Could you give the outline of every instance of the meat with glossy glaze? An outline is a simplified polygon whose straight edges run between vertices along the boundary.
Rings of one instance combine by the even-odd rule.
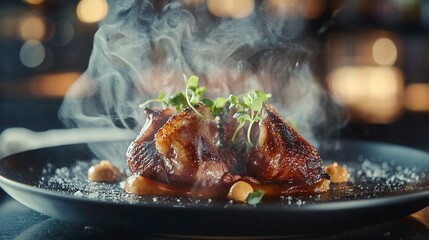
[[[155,134],[155,143],[157,151],[161,154],[168,178],[169,184],[188,185],[192,185],[196,187],[205,187],[217,184],[220,180],[224,173],[228,171],[227,167],[220,157],[215,145],[214,140],[217,134],[217,126],[209,109],[203,104],[198,104],[194,108],[205,117],[198,116],[190,107],[174,116]]]
[[[162,157],[156,149],[154,140],[156,132],[164,125],[173,114],[173,110],[168,108],[163,110],[150,109],[146,108],[145,111],[147,118],[145,124],[136,139],[129,146],[126,154],[129,168],[132,173],[145,176],[158,181],[167,182],[168,180],[163,162],[162,161]]]
[[[227,170],[226,165],[221,159],[214,144],[214,140],[217,133],[217,126],[208,108],[202,104],[194,106],[206,118],[199,116],[190,108],[170,117],[171,110],[167,112],[153,111],[149,112],[148,120],[138,137],[133,142],[128,149],[127,154],[128,165],[131,172],[157,181],[176,186],[180,186],[205,187],[217,184]]]
[[[304,188],[319,183],[329,177],[324,171],[322,161],[315,148],[311,145],[292,128],[286,124],[272,106],[265,104],[264,108],[267,112],[267,116],[260,124],[259,138],[255,147],[249,154],[246,160],[247,174],[257,179],[262,183],[266,183],[285,184],[291,186],[300,186]]]
[[[261,123],[258,130],[256,126],[252,139],[258,138],[256,146],[248,155],[248,146],[238,145],[241,154],[237,154],[236,150],[230,140],[237,122],[232,117],[232,112],[228,112],[225,123],[221,121],[218,128],[206,105],[199,104],[194,107],[207,118],[200,118],[192,109],[187,109],[167,120],[169,115],[161,112],[147,111],[149,120],[136,140],[131,144],[127,154],[130,170],[135,174],[140,175],[140,181],[135,181],[135,176],[130,178],[125,185],[125,191],[142,195],[165,195],[224,198],[232,184],[239,180],[248,182],[256,189],[263,189],[267,196],[292,195],[300,195],[326,191],[329,187],[328,176],[323,172],[321,160],[315,149],[283,121],[273,107],[265,105],[267,116]],[[235,144],[246,144],[244,134],[240,133]],[[216,139],[220,139],[220,146],[218,151],[214,143]]]

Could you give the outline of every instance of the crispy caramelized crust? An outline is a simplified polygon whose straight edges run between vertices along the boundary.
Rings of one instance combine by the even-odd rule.
[[[214,144],[214,140],[217,133],[217,126],[208,108],[202,104],[195,105],[196,110],[207,117],[203,118],[197,115],[192,109],[188,108],[171,118],[155,135],[155,144],[158,151],[163,157],[164,166],[165,166],[170,183],[177,184],[183,184],[205,186],[216,184],[227,170],[226,166],[219,155],[217,150]]]
[[[192,109],[186,109],[178,114],[170,118],[172,110],[156,111],[145,110],[149,115],[146,123],[136,140],[132,142],[128,149],[127,154],[128,165],[131,172],[157,181],[177,186],[210,186],[219,182],[221,178],[227,170],[226,165],[221,159],[214,144],[214,140],[217,133],[217,126],[208,108],[201,104],[196,106],[197,111],[206,116],[206,118],[199,117]]]
[[[326,175],[323,170],[323,165],[321,159],[316,150],[293,129],[284,122],[274,108],[267,104],[264,107],[268,115],[260,124],[260,129],[259,138],[256,146],[249,154],[246,160],[247,171],[248,175],[254,177],[263,183],[280,183],[296,185],[312,185],[320,181]]]

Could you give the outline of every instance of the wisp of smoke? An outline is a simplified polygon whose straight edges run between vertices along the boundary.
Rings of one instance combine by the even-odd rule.
[[[101,24],[95,35],[93,49],[88,68],[85,72],[69,91],[59,112],[60,117],[68,127],[90,127],[111,128],[128,128],[138,133],[146,118],[138,105],[148,99],[156,97],[161,89],[168,95],[184,88],[183,74],[197,74],[207,89],[207,96],[227,96],[231,93],[242,93],[254,89],[261,89],[274,95],[271,101],[284,117],[292,117],[297,123],[301,134],[313,144],[317,146],[317,135],[313,130],[318,127],[338,124],[327,120],[327,114],[337,109],[331,107],[327,93],[314,78],[309,64],[313,51],[307,47],[305,21],[297,16],[277,16],[269,13],[264,1],[256,6],[252,14],[242,19],[217,18],[210,15],[205,6],[195,9],[189,9],[179,1],[170,2],[160,10],[156,10],[150,1],[123,0],[109,2],[109,14]],[[125,142],[101,149],[92,149],[100,158],[123,159],[127,146]]]

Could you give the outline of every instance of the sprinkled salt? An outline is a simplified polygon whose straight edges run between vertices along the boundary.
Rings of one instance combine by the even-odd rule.
[[[99,194],[95,192],[92,192],[88,194],[88,197],[91,198],[96,199],[99,195]]]
[[[83,196],[83,193],[81,191],[77,191],[72,195],[76,196],[80,196],[79,197]]]
[[[350,174],[350,181],[344,185],[333,186],[331,190],[326,193],[305,197],[279,196],[278,201],[285,205],[294,206],[299,206],[334,201],[372,198],[390,194],[396,191],[412,190],[416,192],[427,177],[425,173],[414,167],[394,165],[394,161],[377,159],[377,160],[360,157],[360,161],[348,162],[347,170]],[[109,184],[88,182],[87,177],[87,170],[94,164],[99,162],[99,160],[87,161],[77,161],[72,166],[55,168],[52,164],[45,165],[38,183],[38,187],[52,190],[75,196],[86,198],[96,199],[100,201],[115,202],[123,202],[133,204],[165,205],[178,207],[197,206],[212,206],[220,203],[211,199],[204,200],[189,198],[142,196],[127,193],[121,188],[120,184]],[[220,202],[224,207],[226,202],[228,207],[238,206],[231,201]],[[122,172],[126,171],[125,166]]]

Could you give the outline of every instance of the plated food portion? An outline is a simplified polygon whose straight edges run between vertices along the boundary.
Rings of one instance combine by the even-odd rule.
[[[12,155],[0,160],[0,184],[5,191],[22,203],[36,210],[53,217],[69,221],[79,221],[91,226],[104,224],[113,225],[126,229],[133,228],[140,232],[165,233],[166,229],[172,234],[214,234],[221,228],[229,234],[237,233],[237,229],[243,234],[252,234],[258,232],[261,237],[280,233],[274,232],[272,227],[279,223],[289,223],[280,225],[281,234],[294,235],[313,233],[321,233],[333,226],[343,226],[349,228],[364,226],[403,217],[427,206],[427,201],[429,194],[429,172],[428,153],[414,149],[391,144],[352,140],[340,142],[339,148],[323,148],[317,149],[326,165],[335,162],[349,171],[350,177],[347,183],[332,184],[327,192],[311,195],[269,197],[265,196],[257,207],[226,200],[226,195],[219,199],[207,198],[145,195],[127,194],[119,183],[91,182],[87,181],[87,170],[100,162],[100,158],[91,151],[86,142],[39,149]],[[117,165],[123,174],[127,166],[120,165],[119,161],[125,163],[125,159],[111,159],[111,165]],[[107,142],[94,143],[93,147],[108,148],[112,146],[112,139]],[[112,168],[104,162],[100,165],[105,171]],[[128,145],[131,140],[115,142]],[[309,230],[308,226],[318,226],[317,230],[313,227]],[[106,219],[106,209],[110,215]]]
[[[154,195],[185,196],[201,198],[229,198],[239,201],[251,201],[262,196],[307,195],[324,192],[329,189],[330,177],[326,172],[321,158],[314,147],[305,140],[290,123],[285,122],[275,108],[266,102],[270,95],[256,89],[240,96],[231,95],[226,98],[221,97],[213,100],[203,98],[204,87],[198,87],[198,77],[192,76],[186,79],[186,90],[168,98],[162,92],[157,99],[147,101],[144,105],[147,119],[140,133],[130,145],[126,154],[129,168],[132,175],[125,181],[124,188],[127,192],[139,195]],[[148,104],[156,102],[163,103],[163,108],[147,108]],[[244,197],[238,193],[244,192]]]

